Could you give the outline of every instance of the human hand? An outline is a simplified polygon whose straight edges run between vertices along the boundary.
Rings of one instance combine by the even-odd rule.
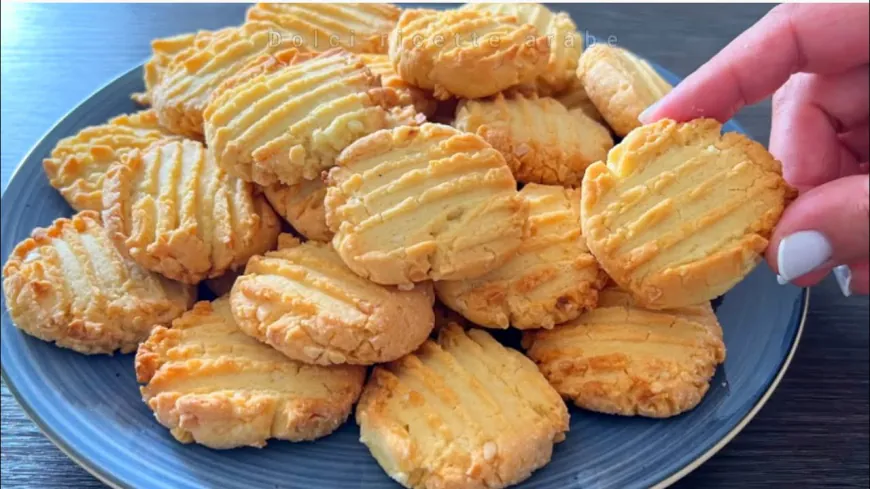
[[[870,183],[867,164],[870,153],[870,96],[867,89],[870,84],[870,42],[868,38],[869,5],[823,5],[790,4],[778,6],[675,88],[671,93],[639,116],[644,124],[668,117],[682,122],[705,116],[725,122],[745,105],[755,103],[774,93],[770,152],[783,163],[784,178],[801,193],[785,211],[772,236],[766,255],[769,264],[779,275],[781,283],[791,282],[801,286],[812,285],[822,280],[833,268],[844,294],[868,294],[870,279]]]

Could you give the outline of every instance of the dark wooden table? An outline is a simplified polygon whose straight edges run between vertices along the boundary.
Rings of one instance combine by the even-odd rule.
[[[789,371],[775,394],[748,427],[717,455],[681,482],[676,487],[869,487],[868,470],[868,316],[868,298],[843,298],[832,279],[813,289],[804,337]],[[2,183],[4,189],[13,170],[29,149],[58,119],[100,86],[148,57],[150,38],[237,23],[243,17],[244,5],[12,5],[2,4],[2,103]],[[684,77],[771,8],[763,5],[562,5],[571,12],[581,28],[602,37],[615,36],[618,43],[636,51]],[[2,391],[2,487],[97,487],[101,484],[54,447],[25,416],[4,385]],[[770,103],[766,102],[744,110],[737,118],[758,140],[766,143],[769,137]]]

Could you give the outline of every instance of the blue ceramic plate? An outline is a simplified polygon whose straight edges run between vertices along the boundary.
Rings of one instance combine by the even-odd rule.
[[[86,357],[27,336],[14,327],[2,304],[2,370],[5,381],[26,412],[55,444],[76,462],[110,486],[154,489],[208,487],[230,488],[287,487],[311,489],[397,488],[358,441],[358,430],[352,420],[331,436],[313,443],[270,442],[267,448],[218,451],[178,443],[156,421],[140,398],[131,355]],[[716,304],[728,351],[726,364],[719,369],[703,402],[693,411],[669,420],[614,417],[572,409],[568,440],[556,446],[552,461],[519,487],[527,488],[616,488],[666,486],[693,470],[727,443],[760,409],[785,371],[799,339],[807,303],[806,293],[797,287],[777,285],[774,273],[762,265]],[[63,118],[30,152],[13,176],[2,198],[2,258],[8,257],[16,243],[28,236],[32,229],[73,213],[59,194],[49,186],[40,163],[59,139],[119,114],[136,110],[128,95],[142,90],[141,68],[136,68],[108,84]],[[674,83],[677,78],[662,69],[662,73]],[[726,129],[741,131],[733,122]]]

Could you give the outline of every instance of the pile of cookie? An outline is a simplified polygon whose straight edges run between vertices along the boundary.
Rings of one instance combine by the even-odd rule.
[[[136,351],[135,367],[144,400],[176,439],[218,449],[265,445],[268,439],[311,440],[330,434],[355,410],[362,440],[389,476],[407,487],[504,487],[517,483],[545,464],[570,427],[565,398],[584,409],[622,415],[671,417],[698,405],[725,353],[722,331],[708,302],[737,283],[756,265],[792,192],[782,179],[780,166],[763,147],[708,120],[640,125],[637,115],[671,89],[652,67],[629,51],[601,43],[586,48],[571,17],[535,4],[477,4],[441,11],[368,4],[257,4],[240,26],[155,40],[144,73],[146,90],[133,98],[150,109],[124,115],[60,141],[43,166],[50,182],[78,213],[35,232],[15,249],[3,269],[6,303],[16,325],[28,334],[86,354]],[[522,352],[498,343],[485,328],[523,330]],[[210,287],[217,299],[194,303],[198,284]]]

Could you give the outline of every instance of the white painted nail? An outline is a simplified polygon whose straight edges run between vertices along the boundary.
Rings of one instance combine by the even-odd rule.
[[[784,285],[789,284],[789,281],[785,279],[780,275],[777,275],[777,281],[779,285]]]
[[[654,103],[648,107],[639,114],[638,119],[642,124],[648,124],[655,121],[649,120],[650,116],[654,111],[660,104],[661,100]]]
[[[844,296],[849,297],[852,295],[851,285],[852,277],[851,269],[846,265],[841,265],[834,268],[833,272],[836,279]]]
[[[829,260],[832,255],[832,246],[825,236],[816,231],[800,231],[782,239],[779,245],[777,258],[779,274],[784,280],[789,281],[802,276],[818,268]]]

